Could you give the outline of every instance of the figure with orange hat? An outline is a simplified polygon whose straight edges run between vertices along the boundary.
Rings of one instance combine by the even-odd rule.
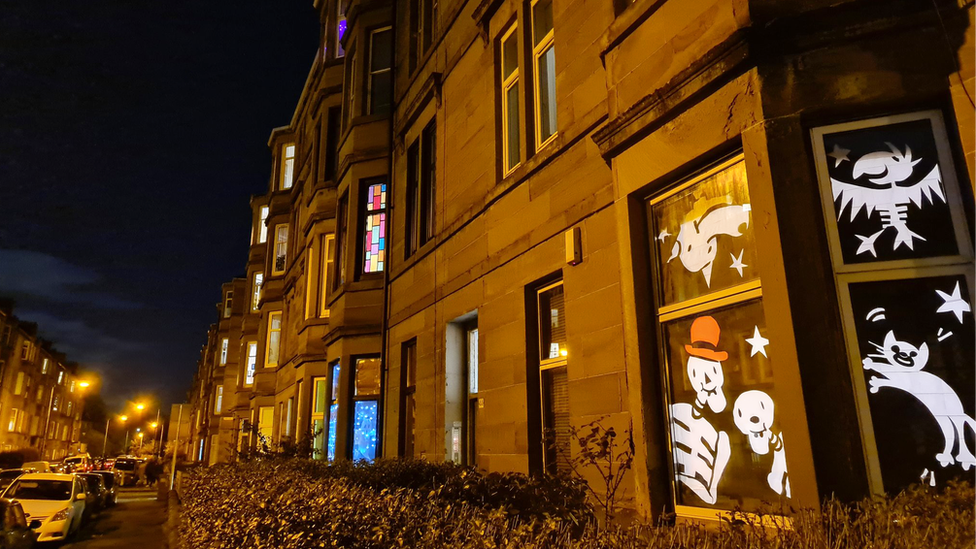
[[[671,429],[677,480],[685,485],[707,504],[716,504],[718,485],[731,456],[731,448],[728,433],[717,430],[704,415],[707,411],[718,414],[726,409],[727,401],[723,391],[724,377],[721,362],[727,360],[728,353],[718,349],[721,328],[712,316],[703,316],[695,319],[691,327],[691,344],[685,345],[685,350],[689,356],[686,365],[689,381],[696,394],[694,404],[678,403],[671,405]]]

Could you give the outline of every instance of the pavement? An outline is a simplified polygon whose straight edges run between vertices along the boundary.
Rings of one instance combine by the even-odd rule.
[[[156,489],[138,488],[124,488],[119,491],[117,506],[104,511],[82,528],[71,542],[61,545],[65,549],[166,549],[167,545],[164,527],[167,517],[166,502],[157,502]]]

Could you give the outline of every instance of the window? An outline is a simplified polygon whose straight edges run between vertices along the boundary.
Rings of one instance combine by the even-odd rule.
[[[338,263],[333,282],[333,290],[346,283],[346,269],[345,252],[347,247],[348,201],[348,196],[344,195],[338,200],[337,213],[337,224],[336,251],[335,255]]]
[[[357,115],[356,106],[356,101],[358,92],[357,79],[357,55],[355,50],[353,50],[346,61],[346,76],[345,81],[347,84],[345,90],[346,94],[344,103],[345,107],[343,114],[343,128],[347,128],[351,120]]]
[[[42,362],[42,369],[41,373],[45,375],[48,371],[49,365],[49,360],[48,358],[44,358]]]
[[[256,371],[257,353],[257,342],[252,341],[247,343],[247,357],[245,375],[245,386],[250,386],[253,384]]]
[[[354,379],[352,461],[363,460],[371,461],[377,457],[378,433],[378,422],[380,387],[380,358],[360,358],[355,360]]]
[[[220,414],[222,410],[223,385],[219,385],[216,387],[214,411],[214,414]]]
[[[68,400],[65,412],[65,414],[70,417],[72,413],[73,405],[73,401]]]
[[[312,395],[312,409],[311,416],[313,439],[312,445],[313,451],[313,457],[316,459],[324,459],[326,457],[326,440],[329,435],[330,431],[327,427],[325,420],[325,415],[328,404],[328,388],[327,377],[316,377],[312,379],[313,394]]]
[[[284,432],[286,436],[291,437],[292,423],[292,418],[294,403],[294,397],[290,397],[287,402],[285,413],[285,421]]]
[[[263,272],[256,272],[254,276],[252,284],[252,297],[251,310],[255,311],[259,310],[261,295],[261,291],[263,283]]]
[[[467,390],[465,428],[466,465],[477,465],[477,452],[476,439],[478,410],[480,406],[480,401],[478,396],[479,386],[479,334],[477,322],[468,324],[465,328],[466,332],[466,360]]]
[[[341,43],[347,28],[347,24],[345,16],[341,10],[341,0],[336,2],[337,9],[336,16],[337,14],[336,25],[336,57],[339,58],[344,56],[345,52]]]
[[[326,131],[326,145],[323,149],[324,158],[321,164],[325,167],[324,177],[328,180],[334,180],[336,176],[336,172],[338,161],[338,146],[341,116],[341,107],[336,106],[329,107],[326,122],[327,126]]]
[[[387,27],[371,31],[369,49],[369,74],[367,94],[368,98],[368,114],[388,114],[390,109],[392,90],[391,70],[392,54],[392,27]]]
[[[274,262],[272,272],[273,275],[282,275],[285,271],[287,254],[287,250],[289,226],[286,224],[276,225],[275,236],[275,249]]]
[[[335,258],[335,234],[325,234],[321,240],[321,271],[319,279],[319,313],[322,318],[328,318],[330,315],[328,300],[329,278],[333,273]]]
[[[59,371],[58,376],[58,383],[59,385],[63,383],[65,371]]]
[[[539,383],[541,388],[542,400],[541,420],[544,437],[547,441],[543,458],[544,467],[550,474],[567,473],[571,470],[567,454],[570,444],[570,434],[567,363],[566,326],[563,285],[561,280],[539,289],[536,294],[538,315]]]
[[[76,381],[75,380],[71,380],[69,386],[69,392],[72,393],[74,392],[75,388]],[[30,380],[28,377],[27,382],[27,383],[28,388],[30,384]]]
[[[552,0],[537,0],[531,6],[532,27],[534,92],[535,104],[536,145],[538,149],[550,140],[556,133],[556,113],[554,44],[553,15]]]
[[[520,162],[520,145],[521,123],[519,107],[519,79],[520,75],[519,66],[519,52],[517,26],[513,25],[503,36],[501,42],[501,49],[502,81],[501,85],[502,113],[502,143],[503,173],[507,174],[516,168]]]
[[[232,313],[233,295],[233,291],[229,291],[225,294],[223,310],[222,314],[223,318],[230,318]]]
[[[285,190],[290,189],[293,185],[293,180],[295,160],[295,143],[290,143],[281,146],[281,154],[280,189]]]
[[[384,268],[386,245],[387,240],[385,230],[386,226],[387,184],[383,181],[365,182],[363,237],[364,246],[361,266],[363,274],[382,272]]]
[[[262,445],[271,445],[273,433],[273,428],[274,406],[263,406],[259,408],[258,434],[261,440]]]
[[[229,338],[223,338],[221,342],[221,348],[219,364],[220,366],[226,365],[228,356],[229,342]]]
[[[415,447],[416,435],[415,431],[416,421],[416,396],[417,342],[415,338],[401,344],[401,357],[400,422],[399,453],[400,457],[413,458],[415,454]]]
[[[23,344],[22,349],[21,358],[22,360],[26,360],[29,358],[31,350],[31,345],[30,343],[25,341]]]
[[[280,351],[281,337],[281,331],[282,311],[277,311],[269,314],[268,323],[267,339],[266,367],[276,367],[278,364]]]
[[[436,171],[436,123],[432,119],[422,132],[421,136],[408,148],[407,163],[407,237],[406,256],[408,257],[432,238],[434,231],[434,214]]]
[[[974,277],[972,233],[963,205],[973,199],[963,195],[943,118],[940,111],[924,111],[813,128],[812,139],[833,269],[841,303],[842,318],[868,470],[871,491],[895,493],[916,482],[938,487],[976,465],[969,434],[974,424],[976,388],[973,305]]]
[[[338,406],[339,394],[340,364],[337,360],[331,367],[331,380],[329,392],[329,416],[327,436],[327,458],[331,461],[335,460],[336,456],[337,440],[336,436],[337,430]]]
[[[24,372],[18,372],[16,378],[14,393],[16,395],[21,395],[24,389],[24,380],[25,376]]]
[[[43,398],[43,388],[42,386],[38,386],[36,391],[36,395],[35,402],[38,403],[42,402]]]
[[[18,408],[12,408],[10,412],[10,418],[8,424],[8,432],[15,432],[16,430],[18,415]]]
[[[409,72],[413,72],[417,67],[420,58],[425,55],[428,49],[432,46],[438,20],[438,0],[413,0],[410,4],[410,37]]]
[[[30,436],[37,436],[39,432],[39,417],[35,415],[32,417],[30,425],[30,430],[29,432]]]
[[[266,243],[267,241],[268,228],[267,225],[267,220],[269,216],[269,206],[263,206],[260,208],[260,212],[258,228],[258,243]]]
[[[790,497],[782,430],[774,411],[779,396],[774,368],[766,349],[777,342],[768,340],[749,189],[744,162],[740,155],[715,166],[648,201],[649,236],[654,269],[659,337],[663,345],[665,401],[668,405],[668,431],[671,441],[676,511],[688,513],[690,507],[717,509],[754,509],[764,501],[781,501]]]

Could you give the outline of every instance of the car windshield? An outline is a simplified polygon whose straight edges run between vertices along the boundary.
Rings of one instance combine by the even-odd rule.
[[[114,465],[114,469],[120,470],[131,471],[135,469],[136,463],[134,460],[118,460]]]
[[[64,460],[65,463],[79,463],[84,459],[79,457],[74,457],[76,458],[69,458]]]
[[[52,480],[17,480],[5,492],[4,497],[9,498],[25,500],[69,500],[71,496],[72,486],[72,481]]]

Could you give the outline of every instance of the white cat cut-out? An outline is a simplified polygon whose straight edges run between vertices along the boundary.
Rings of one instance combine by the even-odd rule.
[[[976,464],[976,458],[966,443],[965,430],[967,426],[976,432],[976,420],[966,415],[961,400],[950,386],[936,375],[922,371],[928,362],[929,350],[925,342],[918,347],[897,339],[893,331],[888,331],[881,346],[872,342],[878,352],[869,354],[862,361],[864,369],[879,374],[868,379],[869,391],[876,394],[883,387],[899,389],[910,394],[926,407],[941,429],[945,442],[944,449],[935,456],[941,467],[947,467],[956,463],[967,471]],[[952,456],[953,448],[957,448],[956,456]]]

